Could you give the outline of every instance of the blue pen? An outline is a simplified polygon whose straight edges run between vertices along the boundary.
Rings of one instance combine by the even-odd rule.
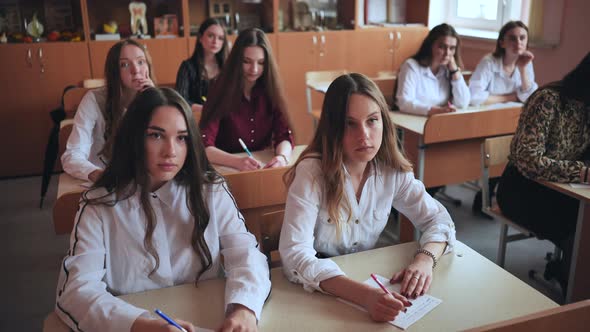
[[[174,326],[180,330],[184,332],[188,332],[188,331],[177,323],[171,318],[169,317],[160,310],[158,309],[154,309],[155,313],[165,320],[170,324]]]
[[[239,142],[242,147],[248,155],[248,156],[252,158],[253,156],[251,152],[249,150],[246,145],[241,138],[239,138]]]

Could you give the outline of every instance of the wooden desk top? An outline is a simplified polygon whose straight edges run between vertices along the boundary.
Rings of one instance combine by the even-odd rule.
[[[457,331],[513,318],[556,307],[557,304],[462,243],[458,243],[455,252],[444,256],[434,272],[434,278],[429,294],[444,300],[440,305],[408,329],[408,331]],[[273,288],[269,300],[264,307],[259,327],[260,331],[395,331],[399,330],[386,323],[374,323],[366,313],[338,301],[333,297],[316,292],[308,294],[301,286],[287,281],[280,267],[270,271]],[[223,300],[224,280],[211,280],[200,283],[198,288],[190,284],[141,293],[122,296],[128,302],[147,309],[160,308],[171,315],[188,320],[202,327],[217,328],[223,318]],[[414,242],[332,258],[353,280],[364,281],[373,272],[387,277],[409,264],[418,245]]]
[[[561,183],[546,181],[537,181],[540,183],[550,188],[574,198],[585,201],[590,201],[590,188],[586,187],[587,188],[574,188],[568,183]]]
[[[425,144],[482,137],[487,137],[514,133],[516,128],[521,111],[522,105],[518,103],[508,103],[506,104],[489,105],[481,107],[472,107],[451,113],[439,114],[428,117],[398,112],[390,112],[390,117],[396,126],[403,128],[423,136]]]

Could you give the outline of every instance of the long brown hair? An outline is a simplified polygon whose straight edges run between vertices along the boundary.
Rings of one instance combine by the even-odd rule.
[[[264,88],[266,96],[270,99],[272,108],[277,108],[282,112],[286,119],[289,119],[286,103],[276,63],[271,48],[270,43],[263,31],[255,28],[244,30],[239,34],[222,70],[217,79],[215,80],[211,89],[200,120],[201,127],[206,126],[210,121],[223,118],[239,108],[240,101],[244,91],[244,76],[243,67],[244,52],[245,48],[255,46],[261,47],[265,53],[264,71],[261,77],[257,80],[256,85]]]
[[[420,48],[416,54],[412,56],[421,66],[430,66],[432,62],[432,48],[434,44],[439,38],[444,37],[452,37],[456,39],[457,43],[455,52],[454,56],[457,66],[463,67],[463,64],[461,56],[461,41],[458,34],[454,28],[450,25],[444,23],[434,27],[423,41]]]
[[[146,231],[144,239],[144,249],[155,259],[155,265],[149,276],[159,268],[160,261],[152,240],[157,221],[150,201],[149,184],[149,177],[146,164],[145,147],[145,133],[153,114],[158,107],[165,106],[171,106],[179,110],[186,122],[188,131],[187,143],[187,156],[184,164],[173,180],[177,182],[186,192],[186,204],[195,221],[191,239],[193,249],[201,259],[202,269],[198,271],[196,281],[212,264],[212,259],[210,251],[203,234],[209,222],[210,215],[205,196],[205,185],[221,182],[221,178],[215,171],[207,159],[203,144],[200,138],[200,133],[192,114],[191,108],[177,92],[169,88],[148,88],[137,95],[124,116],[114,138],[113,155],[103,174],[88,192],[84,193],[83,200],[90,204],[102,204],[112,206],[130,197],[139,191],[141,206],[146,217]],[[105,195],[100,197],[91,197],[90,193],[96,188],[103,187],[109,192]]]
[[[213,25],[217,25],[221,27],[224,33],[224,40],[222,48],[219,52],[215,54],[215,58],[218,66],[220,70],[222,69],[229,52],[229,46],[228,46],[226,30],[224,29],[222,24],[220,20],[215,18],[207,18],[200,26],[198,32],[194,51],[190,59],[197,67],[201,75],[200,79],[208,80],[208,78],[204,62],[204,50],[200,40],[204,37],[204,34],[209,27]]]
[[[397,136],[395,128],[389,117],[389,109],[383,95],[374,82],[362,74],[353,73],[340,76],[330,84],[325,96],[319,123],[311,143],[302,153],[294,165],[285,175],[284,180],[287,186],[291,185],[296,175],[296,167],[302,161],[308,158],[315,158],[320,160],[320,167],[322,171],[324,197],[330,219],[335,221],[336,225],[340,226],[340,216],[338,212],[342,201],[346,212],[351,216],[351,208],[346,200],[342,200],[345,194],[344,189],[345,176],[343,166],[343,140],[345,133],[349,99],[352,94],[360,94],[368,97],[374,101],[379,107],[383,123],[383,136],[382,143],[373,161],[377,166],[386,167],[403,172],[412,171],[412,166],[398,146]]]
[[[106,95],[106,103],[103,111],[103,115],[105,122],[105,131],[103,135],[105,141],[105,145],[99,153],[103,155],[109,160],[112,156],[112,147],[113,143],[112,138],[117,129],[117,127],[123,116],[124,110],[124,105],[121,105],[122,93],[123,87],[121,81],[120,62],[120,55],[123,48],[128,45],[132,45],[137,47],[143,51],[149,68],[149,75],[154,84],[156,83],[153,70],[151,57],[145,46],[134,40],[130,39],[119,41],[109,49],[105,63]]]
[[[499,33],[496,43],[496,47],[492,55],[497,58],[502,58],[506,52],[505,48],[501,47],[501,43],[504,39],[506,34],[511,30],[517,27],[523,28],[527,34],[527,43],[526,47],[528,50],[528,44],[529,42],[528,37],[529,31],[527,26],[521,21],[509,21],[502,27]]]

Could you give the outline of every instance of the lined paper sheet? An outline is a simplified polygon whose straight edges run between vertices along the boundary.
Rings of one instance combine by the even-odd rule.
[[[442,302],[442,300],[426,294],[415,299],[409,299],[413,306],[407,307],[407,312],[400,312],[396,318],[392,321],[389,321],[389,323],[401,329],[405,330],[432,310]],[[389,279],[379,275],[376,275],[379,281],[391,292],[395,291],[399,293],[401,286],[399,283],[393,284],[389,284]],[[338,300],[355,307],[360,310],[366,311],[366,309],[351,302],[338,298]],[[380,288],[371,277],[363,282],[375,288]]]

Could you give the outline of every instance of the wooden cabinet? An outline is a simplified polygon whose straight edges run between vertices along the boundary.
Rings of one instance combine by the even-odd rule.
[[[305,94],[305,73],[309,71],[346,69],[348,62],[348,40],[353,32],[349,31],[328,31],[320,32],[281,33],[277,37],[279,70],[283,82],[289,110],[295,133],[296,144],[308,144],[313,134],[313,120],[307,112]]]
[[[49,115],[50,111],[59,106],[64,86],[78,84],[85,77],[90,77],[90,68],[87,45],[83,43],[40,43],[36,44],[22,44],[0,45],[0,81],[2,106],[0,110],[0,139],[3,143],[0,147],[0,153],[3,157],[4,162],[0,164],[0,177],[23,175],[38,174],[42,172],[44,155],[49,133],[53,124]]]

